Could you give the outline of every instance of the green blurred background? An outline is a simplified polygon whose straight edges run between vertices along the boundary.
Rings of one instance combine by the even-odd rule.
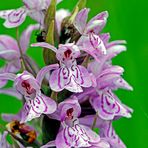
[[[139,1],[133,0],[88,0],[87,7],[91,7],[90,18],[99,12],[106,10],[109,12],[109,17],[107,27],[102,31],[111,33],[112,40],[121,39],[126,39],[127,43],[128,50],[120,55],[114,59],[114,64],[120,65],[125,68],[124,78],[134,87],[134,92],[129,92],[122,90],[117,91],[118,96],[124,103],[128,105],[134,109],[133,117],[130,119],[126,119],[124,118],[114,122],[114,126],[117,132],[126,144],[128,148],[148,148],[148,101],[147,95],[148,91],[148,85],[147,87],[148,79],[148,18],[148,1],[144,0]],[[12,97],[4,95],[0,95],[0,113],[4,112],[7,113],[17,113],[21,106],[21,104],[19,101]],[[0,2],[0,10],[2,10],[20,7],[22,4],[21,0],[6,0]],[[36,60],[40,67],[44,66],[41,49],[33,49],[28,50],[28,54],[32,56]],[[60,8],[62,7],[71,10],[78,0],[65,0],[57,7]],[[15,37],[15,29],[8,29],[4,28],[2,24],[4,20],[0,19],[0,34],[8,34]],[[20,28],[21,32],[28,24],[35,23],[28,17],[24,24]],[[35,35],[32,36],[32,42],[36,41],[35,40]],[[0,119],[1,124],[5,123]]]

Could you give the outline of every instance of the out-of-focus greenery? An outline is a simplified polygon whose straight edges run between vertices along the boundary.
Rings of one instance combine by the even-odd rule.
[[[127,43],[128,50],[120,55],[114,59],[114,64],[123,66],[125,69],[124,77],[134,88],[134,92],[128,92],[121,90],[117,91],[118,96],[124,103],[128,105],[134,109],[133,117],[130,119],[124,119],[124,118],[114,122],[114,126],[117,132],[126,144],[128,148],[148,148],[148,140],[147,142],[148,134],[148,100],[147,96],[148,90],[148,37],[148,2],[145,0],[138,1],[132,0],[88,0],[87,7],[91,7],[91,11],[89,17],[93,16],[99,12],[106,10],[109,12],[109,17],[107,27],[102,31],[111,33],[112,40],[121,39],[126,39]],[[17,113],[20,107],[21,107],[21,103],[14,98],[9,96],[0,95],[0,112],[11,113]],[[6,0],[0,2],[0,10],[15,8],[20,7],[22,4],[21,0]],[[32,56],[36,60],[40,67],[44,66],[42,55],[42,50],[33,48],[28,50],[28,54]],[[63,7],[67,9],[72,10],[77,1],[78,0],[65,0],[57,7],[59,8]],[[8,29],[4,28],[2,24],[4,20],[0,19],[0,34],[8,34],[15,37],[15,29]],[[20,28],[21,32],[29,23],[36,23],[28,17],[24,24]],[[32,38],[32,42],[36,41],[35,40],[35,32]],[[1,120],[0,123],[4,123]]]

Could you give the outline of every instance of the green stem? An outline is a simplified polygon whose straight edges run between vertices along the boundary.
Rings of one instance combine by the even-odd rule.
[[[20,53],[21,67],[23,72],[26,68],[26,66],[25,61],[23,57],[23,53],[20,45],[19,34],[19,28],[17,26],[16,31],[16,38],[19,49]]]
[[[53,99],[57,102],[57,97],[58,93],[53,91],[52,90],[51,97]]]
[[[95,128],[97,120],[98,114],[98,112],[96,112],[96,114],[94,118],[94,120],[92,126],[92,130]]]

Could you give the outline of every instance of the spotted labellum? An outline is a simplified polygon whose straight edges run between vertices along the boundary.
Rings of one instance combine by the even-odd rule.
[[[86,0],[79,0],[72,12],[65,9],[60,9],[56,11],[56,6],[63,0],[23,0],[23,5],[16,9],[4,10],[0,10],[0,18],[4,19],[4,27],[9,28],[16,28],[16,40],[8,35],[0,35],[0,58],[5,61],[4,65],[0,67],[0,94],[4,94],[12,96],[18,99],[22,104],[17,114],[2,113],[2,119],[7,122],[6,127],[3,127],[0,136],[0,147],[3,148],[17,147],[46,148],[50,147],[63,148],[126,148],[124,142],[120,139],[115,130],[112,123],[116,120],[124,117],[131,118],[133,110],[122,102],[116,95],[115,90],[120,89],[133,90],[132,86],[122,78],[124,70],[123,68],[112,63],[112,59],[122,52],[126,51],[125,40],[110,41],[111,37],[109,33],[101,33],[107,22],[108,12],[106,11],[100,13],[88,21],[88,16],[90,9],[86,7]],[[26,51],[31,50],[36,54],[39,48],[43,48],[43,58],[45,65],[41,68]],[[19,27],[25,20],[28,15],[39,24],[29,25],[19,38]],[[7,141],[7,137],[11,137],[12,142]],[[29,41],[34,38],[36,43]],[[34,33],[35,29],[38,33]],[[13,81],[10,83],[6,82]]]

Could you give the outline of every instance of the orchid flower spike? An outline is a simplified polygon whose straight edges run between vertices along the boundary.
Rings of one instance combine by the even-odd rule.
[[[0,79],[9,79],[14,81],[14,85],[17,91],[19,92],[25,97],[26,101],[21,112],[21,123],[23,123],[31,120],[38,117],[42,114],[50,114],[56,111],[57,105],[55,101],[51,98],[41,93],[41,83],[44,77],[47,72],[45,71],[47,70],[49,71],[57,68],[59,66],[57,65],[51,65],[53,66],[48,66],[41,70],[40,71],[35,79],[29,72],[25,71],[21,74],[16,75],[11,73],[8,73],[0,74]]]

